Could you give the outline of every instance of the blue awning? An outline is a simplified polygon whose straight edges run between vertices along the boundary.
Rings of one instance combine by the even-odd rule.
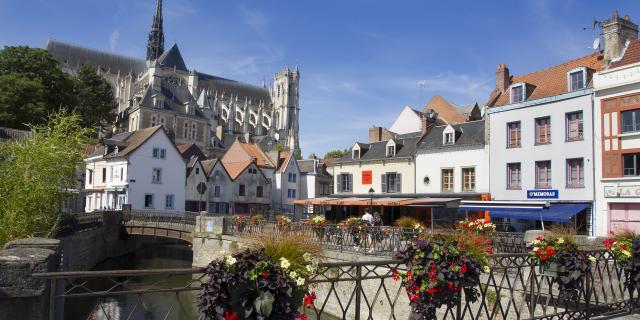
[[[589,204],[552,204],[548,207],[541,210],[532,208],[520,209],[494,208],[488,209],[490,218],[506,218],[530,220],[539,220],[557,222],[570,222],[572,217],[589,207]]]

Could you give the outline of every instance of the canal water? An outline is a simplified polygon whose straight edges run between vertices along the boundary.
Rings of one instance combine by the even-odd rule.
[[[95,320],[108,319],[112,320],[127,319],[142,319],[146,320],[165,319],[198,319],[195,307],[195,301],[198,291],[184,291],[178,294],[174,292],[146,294],[142,295],[130,295],[107,299],[85,298],[66,299],[64,307],[64,319],[90,319]],[[154,239],[143,243],[142,247],[133,253],[123,256],[105,260],[98,265],[92,270],[156,269],[191,268],[193,255],[190,245],[184,242]],[[189,285],[192,275],[181,275],[173,276],[167,281],[166,277],[149,276],[132,279],[123,286],[130,291],[151,286],[165,288],[174,288]],[[89,287],[93,290],[106,290],[115,285],[108,278],[100,281],[91,280]],[[125,279],[116,279],[117,282]],[[71,287],[67,286],[67,290]]]

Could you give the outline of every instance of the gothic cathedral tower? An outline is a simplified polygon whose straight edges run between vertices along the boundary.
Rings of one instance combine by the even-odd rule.
[[[146,61],[154,61],[163,54],[164,50],[164,36],[163,29],[162,6],[162,0],[156,0],[156,7],[151,28],[148,39],[147,50],[147,54]]]
[[[274,111],[274,117],[275,137],[280,144],[293,151],[299,151],[299,112],[300,108],[299,103],[299,70],[297,66],[292,72],[288,67],[275,74],[274,79],[272,99]]]

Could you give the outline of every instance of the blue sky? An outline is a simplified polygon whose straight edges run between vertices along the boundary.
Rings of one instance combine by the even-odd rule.
[[[495,69],[499,63],[507,63],[512,73],[520,74],[543,68],[593,52],[589,47],[599,32],[588,29],[594,17],[600,21],[611,17],[613,10],[618,9],[621,15],[629,14],[636,23],[640,20],[640,1],[452,1],[367,1],[363,0],[287,1],[256,1],[164,0],[166,48],[177,41],[189,68],[258,85],[282,67],[299,65],[301,72],[301,145],[304,157],[313,152],[319,155],[336,148],[347,148],[357,141],[366,141],[369,126],[389,126],[405,104],[421,108],[433,94],[439,94],[456,104],[483,103],[494,85]],[[90,47],[143,58],[155,0],[0,0],[0,46],[15,45],[43,46],[49,37]],[[421,91],[416,83],[426,79],[427,86]]]

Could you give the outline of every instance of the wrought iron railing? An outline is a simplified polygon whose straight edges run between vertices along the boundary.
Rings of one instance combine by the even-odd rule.
[[[437,312],[437,319],[586,319],[597,316],[609,316],[630,313],[637,307],[638,296],[624,286],[625,274],[610,255],[604,251],[590,252],[596,259],[586,275],[577,298],[572,301],[558,299],[558,289],[550,277],[542,273],[526,254],[494,255],[490,256],[491,272],[481,276],[478,301],[470,303],[462,293],[459,303],[441,307]],[[77,306],[88,306],[81,317],[74,313],[75,318],[101,317],[111,319],[117,314],[119,318],[186,319],[196,318],[195,297],[206,277],[202,269],[167,269],[163,270],[129,270],[45,273],[34,276],[50,282],[50,288],[59,288],[51,291],[49,302],[50,319],[70,318],[70,313],[78,312]],[[410,312],[407,295],[399,282],[393,280],[392,269],[402,269],[402,265],[396,260],[320,263],[318,274],[309,280],[317,296],[314,308],[302,310],[312,318],[373,319],[408,319]],[[154,303],[153,296],[162,298],[163,303]]]
[[[123,224],[126,226],[130,226],[177,230],[188,232],[191,232],[194,228],[196,224],[196,217],[200,214],[196,212],[180,211],[167,211],[145,210],[132,210],[130,211],[126,211],[123,216]]]
[[[252,223],[248,221],[238,222],[231,218],[224,218],[223,233],[229,235],[252,235],[263,233],[276,235],[286,233],[302,234],[307,239],[320,244],[325,248],[342,251],[355,251],[378,255],[390,255],[406,248],[409,243],[418,236],[419,231],[411,228],[390,227],[384,226],[380,227],[376,226],[361,227],[356,231],[352,228],[336,224],[326,224],[322,226],[317,226],[301,223],[295,223],[288,225],[280,225],[275,222],[268,222]],[[496,232],[492,237],[492,245],[496,253],[524,253],[526,249],[523,239],[523,234]],[[440,230],[430,231],[426,232],[450,232]]]

